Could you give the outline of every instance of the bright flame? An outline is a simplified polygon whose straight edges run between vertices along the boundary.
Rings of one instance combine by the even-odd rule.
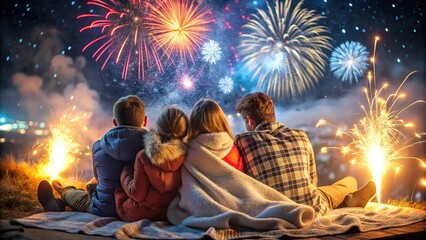
[[[40,174],[43,175],[49,176],[51,181],[60,178],[60,173],[67,169],[67,167],[74,163],[76,159],[72,154],[78,152],[78,144],[74,143],[73,138],[66,126],[59,126],[52,130],[52,137],[49,142],[48,150],[50,154],[49,158],[49,162],[40,169]]]
[[[381,193],[381,180],[383,175],[385,171],[386,166],[385,153],[381,147],[382,146],[376,145],[372,145],[369,150],[368,159],[369,166],[372,173],[374,182],[376,183],[377,193]],[[380,194],[377,194],[377,199],[380,204]]]
[[[81,129],[87,128],[84,126],[80,126],[82,119],[87,117],[87,113],[82,113],[82,114],[75,112],[76,106],[71,106],[69,111],[63,114],[59,121],[53,124],[50,129],[51,135],[48,141],[44,146],[48,156],[44,158],[49,160],[45,163],[40,165],[38,175],[45,177],[49,177],[51,182],[56,179],[62,180],[61,174],[76,163],[79,159],[79,156],[84,154],[81,150],[82,148],[79,143],[81,140],[79,133]],[[37,149],[33,152],[34,156],[38,153]],[[75,98],[71,97],[71,101]]]

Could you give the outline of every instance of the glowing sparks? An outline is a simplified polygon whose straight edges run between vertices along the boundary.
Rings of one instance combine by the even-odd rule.
[[[397,175],[400,171],[401,167],[399,167],[399,166],[395,168],[395,174]]]
[[[327,147],[323,147],[320,149],[320,153],[323,154],[327,154],[328,152],[328,148]]]
[[[417,144],[425,143],[426,141],[417,139],[420,137],[426,135],[426,133],[417,133],[409,139],[406,132],[408,128],[414,127],[414,123],[405,123],[400,114],[408,109],[412,106],[419,103],[426,103],[424,100],[417,100],[407,105],[400,110],[396,109],[397,102],[402,99],[400,91],[404,84],[414,72],[410,73],[399,86],[395,92],[388,95],[389,96],[382,97],[384,90],[389,85],[385,84],[379,89],[376,89],[375,65],[373,65],[373,73],[369,75],[369,87],[364,90],[368,106],[360,105],[365,115],[364,118],[351,129],[345,132],[345,135],[349,136],[352,141],[349,145],[342,148],[342,153],[344,148],[350,149],[349,154],[354,157],[351,163],[360,163],[368,166],[373,176],[377,189],[376,195],[379,203],[381,200],[382,178],[387,168],[393,168],[397,174],[400,170],[400,161],[404,159],[413,159],[419,161],[423,167],[425,164],[421,159],[407,155],[406,150]],[[376,50],[377,37],[374,48]],[[375,50],[372,58],[375,59]]]
[[[150,6],[147,0],[130,0],[124,4],[112,0],[108,3],[101,0],[91,0],[86,3],[99,8],[99,11],[105,14],[83,14],[78,16],[77,19],[87,18],[93,20],[90,24],[82,28],[80,32],[88,30],[99,30],[101,35],[90,42],[83,48],[83,52],[88,48],[97,46],[97,50],[93,53],[92,57],[97,61],[103,58],[104,62],[101,69],[103,70],[110,59],[116,64],[122,61],[122,78],[126,80],[129,71],[137,64],[138,79],[144,79],[146,69],[155,65],[159,73],[163,72],[163,69],[159,54],[160,48],[153,35],[150,26],[154,23],[150,23]]]
[[[202,56],[203,60],[211,64],[214,64],[221,59],[221,53],[222,55],[221,49],[219,45],[216,41],[212,40],[209,40],[209,41],[203,44],[201,51]]]
[[[330,67],[335,77],[340,79],[344,82],[348,82],[352,83],[353,81],[358,82],[358,80],[366,71],[368,67],[368,57],[369,53],[366,47],[361,44],[362,43],[352,41],[348,41],[343,43],[333,51],[330,60]]]
[[[326,120],[325,119],[321,119],[317,122],[316,126],[317,128],[323,126],[327,125],[328,124]]]
[[[60,125],[55,127],[51,131],[52,137],[49,141],[49,147],[48,151],[50,152],[49,161],[41,170],[41,175],[46,175],[50,177],[50,180],[58,179],[60,173],[66,169],[70,164],[74,163],[75,159],[72,154],[78,152],[78,144],[75,143],[71,135],[72,135],[67,128],[67,126]]]
[[[343,131],[341,129],[337,129],[336,133],[336,137],[341,137],[343,135]]]
[[[349,153],[350,152],[350,148],[346,146],[344,146],[343,148],[342,146],[341,152],[344,156],[345,155]]]
[[[188,56],[194,61],[194,52],[198,50],[203,42],[207,37],[207,33],[211,30],[209,26],[213,19],[210,11],[193,0],[165,0],[161,1],[157,1],[156,5],[153,5],[152,24],[150,25],[159,44],[166,52],[169,56],[174,53],[178,53],[182,59]]]
[[[75,116],[76,112],[75,111],[76,109],[74,105],[70,110],[59,119],[60,120],[52,125],[50,130],[51,136],[45,146],[45,150],[47,154],[47,162],[39,166],[39,175],[49,177],[51,181],[57,179],[61,179],[61,173],[68,169],[69,167],[74,165],[79,159],[79,156],[83,154],[82,147],[79,143],[81,140],[78,131],[81,120],[87,116],[85,113],[79,116]],[[38,154],[38,150],[34,150],[33,155]]]
[[[312,11],[301,7],[303,1],[299,1],[292,7],[292,0],[284,1],[276,0],[272,7],[266,0],[267,7],[266,11],[259,9],[243,27],[243,32],[239,49],[239,54],[245,66],[250,72],[252,76],[258,83],[258,88],[266,91],[270,96],[281,98],[290,98],[311,89],[318,82],[318,78],[322,76],[325,69],[327,57],[323,50],[330,50],[330,38],[324,35],[327,31],[326,27],[322,26],[317,23],[324,18]]]
[[[225,76],[219,80],[219,82],[218,86],[221,92],[225,94],[229,94],[233,90],[233,86],[234,84],[232,78],[228,76]]]

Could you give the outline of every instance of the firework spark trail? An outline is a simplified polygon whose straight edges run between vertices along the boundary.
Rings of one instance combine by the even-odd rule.
[[[252,74],[252,79],[258,80],[258,87],[266,90],[268,94],[281,99],[285,98],[293,97],[310,89],[318,82],[318,78],[323,76],[327,57],[323,50],[331,50],[330,42],[331,38],[323,34],[328,33],[327,28],[318,24],[324,17],[312,11],[301,7],[303,1],[298,2],[293,8],[291,0],[283,1],[276,0],[273,7],[267,2],[267,11],[258,9],[257,14],[254,14],[249,22],[242,27],[244,32],[241,36],[241,43],[239,47],[239,54],[245,66]],[[271,54],[273,60],[272,67],[264,63],[265,61],[271,61]],[[280,61],[283,67],[278,67]]]
[[[209,24],[214,21],[211,15],[211,11],[192,0],[163,0],[154,5],[151,5],[153,13],[150,17],[150,26],[159,44],[168,55],[179,53],[180,58],[185,59],[188,55],[194,63],[194,54],[200,47],[202,43],[207,37],[207,33],[211,31]]]
[[[362,76],[366,71],[369,65],[368,62],[369,58],[368,57],[369,53],[364,45],[358,42],[351,41],[347,41],[339,45],[332,53],[330,60],[330,68],[333,73],[335,77],[340,79],[344,82],[349,81],[351,84],[353,80],[354,81],[358,82],[358,78],[362,77]]]
[[[411,76],[414,72],[410,73],[399,86],[396,91],[385,97],[382,96],[388,85],[384,84],[380,89],[376,89],[375,58],[376,51],[374,50],[373,56],[371,60],[373,64],[373,73],[368,74],[369,87],[364,89],[368,107],[361,105],[364,115],[363,119],[352,128],[347,131],[337,130],[336,136],[347,136],[351,141],[347,146],[341,147],[332,147],[340,150],[343,154],[347,154],[353,157],[351,163],[359,163],[367,166],[373,175],[373,179],[377,187],[376,193],[379,204],[381,200],[382,178],[385,173],[387,168],[393,168],[397,174],[402,166],[400,160],[411,159],[419,161],[421,166],[426,168],[426,163],[419,158],[407,155],[406,151],[413,146],[420,144],[425,143],[426,141],[421,139],[426,133],[414,133],[412,137],[407,137],[406,129],[414,127],[414,123],[408,123],[399,116],[415,104],[426,103],[424,100],[417,100],[407,105],[399,110],[395,108],[398,101],[403,99],[406,95],[400,92],[404,84]],[[338,127],[328,123],[323,118],[318,122],[317,127],[325,125],[330,125],[337,128]],[[379,38],[375,38],[374,49],[375,49]],[[320,153],[325,153],[328,149],[322,148]]]
[[[87,2],[88,5],[92,5],[100,8],[98,12],[106,12],[103,14],[83,14],[78,16],[77,19],[87,18],[94,19],[90,24],[82,28],[79,32],[95,29],[100,29],[101,36],[96,38],[90,42],[83,48],[83,52],[90,47],[95,46],[99,46],[92,56],[97,61],[102,58],[105,59],[101,69],[103,70],[111,58],[116,65],[123,60],[122,78],[126,80],[129,72],[134,63],[137,63],[138,73],[138,79],[144,79],[146,69],[155,65],[159,73],[163,72],[163,67],[161,61],[161,49],[158,43],[153,36],[152,30],[149,29],[150,11],[149,5],[150,0],[129,0],[127,4],[122,4],[113,0],[108,2],[100,0],[92,0]]]

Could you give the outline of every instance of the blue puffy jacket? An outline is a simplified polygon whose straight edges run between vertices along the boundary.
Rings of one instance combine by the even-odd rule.
[[[92,149],[92,158],[94,171],[97,173],[97,177],[98,183],[95,191],[92,196],[90,208],[91,213],[99,216],[112,217],[118,217],[115,205],[114,193],[117,187],[120,187],[120,175],[123,167],[127,165],[134,165],[135,156],[140,150],[144,148],[143,136],[148,132],[145,129],[131,126],[118,126],[109,131],[99,140],[94,143]]]

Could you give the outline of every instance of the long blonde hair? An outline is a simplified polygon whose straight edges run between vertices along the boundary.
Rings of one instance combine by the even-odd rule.
[[[168,141],[174,139],[180,139],[184,138],[187,134],[188,128],[188,119],[184,112],[180,109],[173,105],[164,108],[161,112],[159,116],[156,121],[157,129],[158,134],[161,136],[162,142]]]
[[[188,137],[188,142],[195,138],[199,135],[205,133],[210,133],[227,132],[232,139],[234,139],[232,131],[224,113],[220,106],[216,102],[211,99],[200,99],[194,106],[191,113],[189,122]]]

